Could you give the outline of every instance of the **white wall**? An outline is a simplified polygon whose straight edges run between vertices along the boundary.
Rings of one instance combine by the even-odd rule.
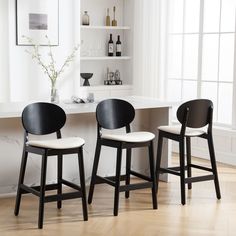
[[[50,89],[50,83],[48,79],[41,69],[31,58],[25,51],[28,47],[20,46],[16,46],[16,35],[15,0],[0,0],[0,30],[1,34],[0,43],[0,67],[1,75],[0,79],[1,83],[0,88],[0,102],[11,101],[42,100],[49,99]],[[72,50],[73,46],[79,43],[79,30],[77,16],[80,12],[79,1],[75,0],[59,0],[59,46],[55,47],[53,51],[58,65],[61,65],[66,57]],[[75,92],[76,86],[74,86],[78,77],[76,71],[79,70],[79,55],[77,55],[77,59],[65,72],[58,81],[58,85],[59,93],[61,98],[68,98]],[[42,52],[47,53],[47,47],[42,47]]]

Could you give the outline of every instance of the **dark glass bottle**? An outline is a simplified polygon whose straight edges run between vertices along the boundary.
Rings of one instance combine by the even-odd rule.
[[[110,34],[110,40],[108,42],[108,56],[113,56],[114,52],[114,46],[112,38],[112,34]]]
[[[120,35],[118,35],[118,38],[116,44],[116,56],[121,56],[121,52],[122,50],[121,46]]]

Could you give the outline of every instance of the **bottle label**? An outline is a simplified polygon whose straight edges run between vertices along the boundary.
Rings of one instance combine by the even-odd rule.
[[[114,48],[113,44],[109,43],[108,51],[109,53],[113,53],[114,52]]]
[[[121,52],[121,44],[117,44],[116,46],[116,50],[117,52]]]

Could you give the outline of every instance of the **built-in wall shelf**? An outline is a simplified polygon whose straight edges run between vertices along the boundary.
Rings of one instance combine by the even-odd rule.
[[[128,26],[97,26],[93,25],[95,26],[89,25],[90,26],[81,25],[80,28],[83,29],[91,30],[95,29],[100,30],[130,30],[130,27]]]
[[[87,98],[89,93],[94,93],[95,100],[101,100],[105,98],[114,97],[122,97],[131,95],[132,93],[133,86],[131,85],[125,84],[123,85],[104,85],[86,86],[82,86],[80,87],[79,96],[83,98]]]
[[[121,97],[133,94],[133,36],[134,16],[133,12],[134,6],[134,1],[128,0],[80,0],[80,21],[79,25],[80,33],[80,72],[89,73],[93,73],[93,76],[89,82],[91,86],[87,87],[83,86],[84,80],[80,78],[80,86],[78,96],[87,97],[89,93],[94,93],[95,99],[99,99],[111,97]],[[111,36],[112,36],[113,46],[113,56],[108,56],[108,51],[109,47],[108,43]],[[119,36],[121,44],[121,56],[116,56],[118,36]],[[87,12],[89,19],[89,25],[82,25],[85,12]],[[113,84],[109,81],[113,81],[121,79],[123,85],[103,85],[106,84]],[[115,19],[117,22],[117,26],[111,26],[114,16],[113,11],[114,5],[116,8]],[[106,21],[107,9],[109,9],[110,21],[110,26],[106,26]],[[115,72],[117,79],[115,78]]]
[[[81,89],[84,89],[89,91],[90,90],[109,90],[111,89],[116,90],[127,89],[131,89],[134,87],[131,85],[125,84],[123,85],[99,85],[95,86],[97,85],[91,86],[81,86]]]
[[[123,56],[119,57],[115,56],[110,57],[108,56],[103,56],[99,57],[101,56],[98,56],[94,57],[96,56],[86,57],[82,56],[81,58],[80,56],[80,60],[88,61],[95,60],[129,60],[132,58],[128,56]]]

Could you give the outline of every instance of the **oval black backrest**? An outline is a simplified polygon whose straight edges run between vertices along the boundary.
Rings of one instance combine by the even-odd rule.
[[[213,104],[211,100],[205,99],[195,99],[182,104],[178,109],[177,112],[177,117],[180,123],[183,123],[184,121],[184,115],[187,109],[189,109],[188,119],[187,123],[187,127],[196,128],[200,128],[208,124],[212,121],[209,120],[209,114],[211,106],[213,109]]]
[[[106,129],[116,129],[124,127],[130,124],[133,120],[135,116],[135,111],[132,105],[128,102],[123,100],[117,99],[109,99],[102,101],[97,105],[96,112],[96,116],[98,124],[102,127]]]
[[[40,135],[50,134],[60,130],[64,125],[66,121],[66,115],[63,109],[55,104],[39,102],[40,103],[33,103],[25,107],[22,113],[22,123],[25,130],[31,134]]]

